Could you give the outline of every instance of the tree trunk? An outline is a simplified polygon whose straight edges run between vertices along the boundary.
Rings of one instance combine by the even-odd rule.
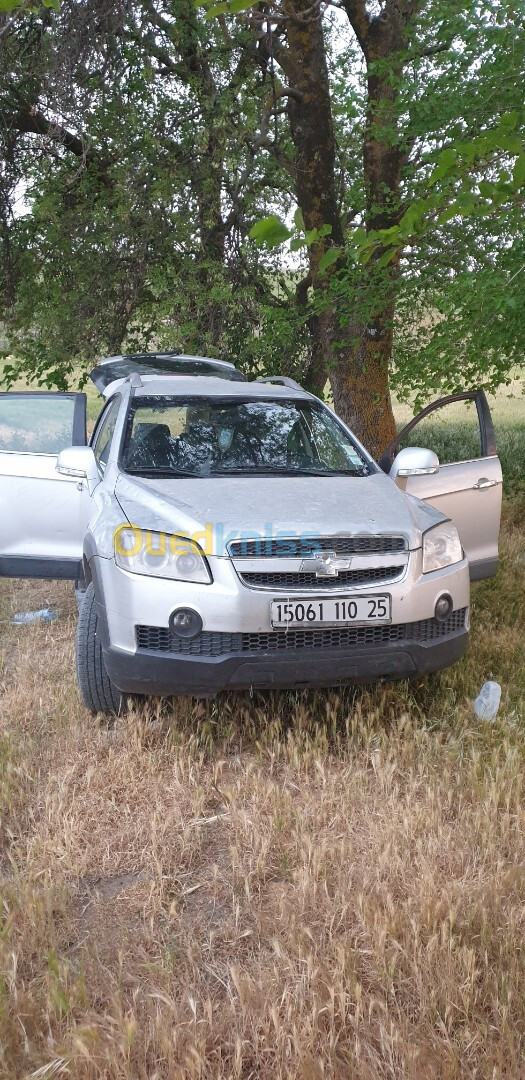
[[[365,226],[368,234],[388,229],[399,222],[401,215],[401,178],[407,154],[398,129],[397,102],[403,69],[403,52],[406,48],[406,27],[420,6],[420,0],[387,0],[380,14],[373,18],[367,13],[365,0],[345,0],[346,11],[368,65],[366,122],[363,149],[363,166],[366,200]],[[353,349],[334,368],[331,379],[336,409],[378,459],[396,432],[389,387],[389,368],[392,354],[393,330],[400,273],[398,255],[380,270],[385,248],[379,245],[364,271],[361,292],[365,301],[365,318],[355,322],[352,329]]]
[[[276,55],[290,84],[288,112],[295,157],[296,194],[307,231],[329,225],[331,233],[308,247],[309,267],[309,284],[313,290],[315,313],[311,320],[312,356],[306,379],[309,388],[321,392],[329,378],[337,412],[373,454],[379,456],[396,432],[388,387],[388,366],[392,344],[393,307],[391,303],[374,312],[373,317],[363,322],[352,309],[348,326],[344,325],[330,297],[330,272],[319,273],[321,255],[331,246],[344,247],[343,227],[336,191],[336,151],[331,108],[329,80],[320,11],[312,15],[311,0],[291,0],[286,9],[289,16],[286,32],[288,49]],[[341,259],[331,270],[343,270],[345,261]]]
[[[225,269],[225,243],[227,230],[222,213],[222,185],[224,160],[226,151],[222,142],[213,131],[213,106],[208,111],[209,130],[207,144],[194,179],[194,188],[198,204],[198,220],[200,247],[200,252],[197,263],[197,279],[202,294],[197,297],[198,304],[196,314],[198,323],[202,328],[205,340],[215,348],[220,344],[224,320],[224,307],[222,302],[213,298],[213,289],[217,282],[217,276]],[[207,303],[203,303],[206,293],[208,297]]]
[[[312,13],[311,0],[297,0],[286,5],[289,18],[286,32],[288,48],[277,53],[277,58],[290,84],[287,109],[294,148],[294,173],[297,203],[301,210],[306,232],[329,225],[331,233],[308,247],[309,272],[305,288],[298,290],[298,305],[306,307],[306,292],[311,287],[316,297],[326,292],[328,281],[319,274],[320,259],[331,243],[340,246],[343,242],[342,223],[336,195],[335,172],[336,151],[332,117],[329,80],[320,13]],[[304,381],[310,391],[322,394],[325,388],[331,359],[331,344],[333,337],[333,313],[329,306],[316,302],[316,312],[310,317],[311,357]]]
[[[365,317],[351,325],[352,348],[333,369],[331,380],[336,410],[377,459],[395,436],[396,430],[389,388],[389,370],[392,352],[393,332],[399,276],[399,256],[380,270],[378,263],[386,250],[380,245],[375,251],[369,264],[363,267],[360,286]],[[359,28],[366,59],[371,66],[367,81],[367,106],[363,155],[363,166],[366,200],[365,222],[367,233],[388,229],[399,221],[401,171],[404,159],[399,142],[391,137],[396,130],[396,101],[401,70],[400,54],[403,43],[403,26],[398,7],[390,10],[386,6],[382,19],[368,20],[366,31]]]
[[[330,225],[330,235],[309,247],[309,282],[314,293],[315,314],[311,321],[312,360],[307,382],[319,389],[329,377],[336,409],[374,456],[379,457],[396,432],[389,387],[389,373],[399,272],[398,257],[385,267],[380,261],[385,250],[379,245],[369,265],[362,269],[358,287],[339,303],[330,301],[330,274],[345,269],[344,257],[324,275],[319,272],[319,261],[329,245],[344,247],[343,227],[336,192],[336,157],[329,84],[320,8],[313,7],[310,0],[287,0],[286,49],[279,45],[276,57],[289,82],[288,112],[295,155],[296,196],[307,230]],[[399,221],[401,172],[406,156],[397,131],[397,101],[408,22],[418,8],[419,0],[387,0],[379,16],[372,18],[367,13],[365,0],[345,0],[347,12],[368,65],[366,127],[363,148],[363,165],[366,195],[365,225],[368,232],[387,229]]]
[[[353,337],[348,349],[338,351],[338,360],[331,370],[330,379],[336,412],[377,460],[395,435],[396,430],[389,388],[389,365],[392,349],[394,306],[393,302],[380,311],[377,317],[363,325],[353,327],[347,332]]]

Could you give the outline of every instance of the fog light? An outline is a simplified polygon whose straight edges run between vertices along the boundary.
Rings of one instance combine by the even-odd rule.
[[[170,627],[173,633],[182,638],[193,638],[201,632],[203,625],[202,619],[199,614],[191,609],[180,608],[173,612],[170,618]]]
[[[438,598],[435,607],[435,618],[439,621],[444,621],[452,611],[453,603],[452,599],[449,594],[444,594]]]

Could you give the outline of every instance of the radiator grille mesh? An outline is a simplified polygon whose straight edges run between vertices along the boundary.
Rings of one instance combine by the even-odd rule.
[[[337,577],[319,577],[313,572],[243,572],[241,567],[237,567],[237,572],[242,582],[251,587],[265,587],[278,590],[299,590],[306,589],[337,590],[350,585],[382,583],[388,581],[392,581],[401,576],[405,572],[406,566],[373,567],[344,571],[339,571]]]
[[[346,626],[293,631],[278,630],[268,632],[246,633],[202,632],[193,639],[181,639],[167,628],[147,626],[136,626],[137,645],[139,649],[183,655],[204,656],[211,657],[232,654],[254,654],[290,651],[303,652],[308,649],[356,647],[394,642],[427,642],[437,640],[464,628],[467,608],[454,611],[443,623],[431,618],[413,623],[376,626]]]
[[[228,546],[231,557],[298,557],[305,558],[317,551],[332,551],[338,554],[359,554],[363,553],[386,554],[407,551],[407,543],[404,537],[396,536],[320,537],[305,537],[281,538],[240,539],[231,541]]]

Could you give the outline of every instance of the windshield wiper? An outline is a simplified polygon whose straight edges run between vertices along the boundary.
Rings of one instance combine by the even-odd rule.
[[[230,476],[279,475],[287,477],[301,476],[310,477],[315,477],[322,476],[326,477],[339,476],[348,476],[353,477],[367,475],[364,471],[356,472],[348,470],[312,469],[295,469],[283,467],[269,466],[251,467],[249,466],[244,468],[230,469],[215,469],[211,471],[210,476]]]
[[[124,469],[127,474],[146,478],[195,478],[204,479],[214,477],[241,476],[323,477],[345,476],[352,477],[369,475],[364,470],[360,471],[317,469],[296,469],[267,465],[269,466],[248,466],[243,468],[221,469],[215,469],[205,473],[196,473],[164,467],[148,466]]]
[[[359,470],[332,470],[300,472],[296,475],[340,477],[342,476],[349,477],[361,477],[369,475],[368,470],[364,467]]]
[[[147,478],[159,477],[166,478],[198,478],[201,474],[178,470],[167,467],[143,466],[145,467],[128,468],[124,471],[129,475],[141,476]]]

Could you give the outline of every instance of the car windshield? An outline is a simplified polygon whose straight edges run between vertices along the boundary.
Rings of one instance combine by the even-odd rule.
[[[121,461],[124,470],[135,475],[169,477],[252,476],[256,475],[365,476],[370,472],[370,466],[344,430],[320,404],[302,400],[279,400],[207,398],[141,397],[131,402]]]

